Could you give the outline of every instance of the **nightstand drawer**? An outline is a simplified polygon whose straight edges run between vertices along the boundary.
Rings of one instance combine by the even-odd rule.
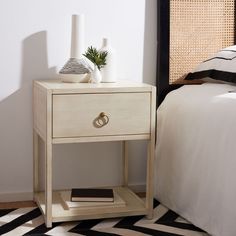
[[[150,106],[151,102],[150,93],[118,93],[96,94],[73,94],[53,95],[53,123],[53,133],[52,134],[54,138],[91,136],[112,135],[150,134]]]

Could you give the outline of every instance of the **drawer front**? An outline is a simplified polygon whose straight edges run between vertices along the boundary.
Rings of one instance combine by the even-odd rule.
[[[120,135],[143,134],[150,133],[150,93],[115,93],[113,94],[77,94],[53,95],[53,137],[57,138],[90,136],[113,135]]]

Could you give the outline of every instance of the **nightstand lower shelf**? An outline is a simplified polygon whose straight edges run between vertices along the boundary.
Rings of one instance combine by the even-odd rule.
[[[63,201],[60,194],[60,191],[53,191],[52,202],[52,222],[72,221],[79,220],[87,219],[104,218],[119,217],[123,216],[140,215],[148,215],[148,210],[145,206],[145,202],[127,187],[114,187],[114,189],[125,202],[125,206],[120,207],[114,206],[116,207],[106,207],[108,206],[100,207],[102,206],[91,208],[92,207],[85,208],[81,208],[66,209],[63,205]],[[40,192],[35,194],[35,200],[40,208],[45,217],[45,192]]]

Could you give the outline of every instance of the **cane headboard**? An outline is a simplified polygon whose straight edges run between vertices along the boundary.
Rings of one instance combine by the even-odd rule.
[[[236,0],[158,0],[158,29],[157,74],[157,80],[158,100],[157,105],[161,102],[166,93],[174,88],[186,83],[184,80],[185,76],[194,69],[197,64],[211,56],[219,50],[223,48],[234,44],[235,40],[235,12]]]

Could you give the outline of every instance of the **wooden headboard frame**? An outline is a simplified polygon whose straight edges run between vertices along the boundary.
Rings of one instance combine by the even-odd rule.
[[[171,21],[171,5],[180,9],[180,11],[185,8],[177,5],[182,3],[184,7],[186,3],[191,4],[203,4],[203,0],[157,0],[157,37],[158,41],[157,52],[157,76],[156,80],[157,90],[157,105],[159,105],[162,101],[168,92],[174,89],[178,88],[184,84],[183,80],[184,76],[184,71],[181,76],[177,75],[182,78],[180,79],[176,78],[176,81],[173,82],[173,75],[170,75],[170,72],[173,73],[173,69],[170,66],[170,58],[173,66],[173,59],[170,55],[174,56],[173,55],[170,50],[174,48],[170,46],[171,40],[171,35],[170,31],[173,30],[170,25]],[[236,0],[214,0],[215,1],[212,6],[216,6],[216,2],[219,6],[217,7],[212,7],[210,11],[211,15],[210,21],[217,30],[208,27],[212,27],[210,24],[206,27],[211,30],[209,37],[211,39],[210,43],[208,42],[209,47],[201,46],[201,40],[198,41],[200,44],[196,45],[196,41],[194,38],[195,42],[194,46],[202,51],[207,53],[205,55],[201,55],[200,58],[195,59],[194,63],[191,68],[192,69],[201,61],[206,57],[206,59],[214,52],[224,47],[229,46],[234,44],[236,37],[235,30],[235,18]],[[181,60],[177,60],[176,64],[174,66],[181,68],[181,62],[183,66],[189,63],[189,58],[185,58],[178,55]],[[219,18],[228,14],[229,13],[231,18],[226,18],[222,20],[221,25],[218,24]],[[183,47],[183,42],[181,43],[178,39],[174,46],[178,49],[178,47]],[[201,18],[201,14],[196,11],[198,15],[196,18],[198,20],[206,20]],[[222,15],[217,15],[221,9],[220,6],[225,7],[224,8],[224,12],[220,12]],[[178,24],[181,22],[182,12],[181,17],[177,17]],[[214,17],[218,17],[218,21],[214,21]],[[209,32],[206,30],[201,28],[202,32]],[[212,38],[214,38],[215,45],[212,44]],[[218,32],[218,35],[213,35],[215,31]],[[208,16],[206,12],[203,16],[204,17]],[[222,34],[218,38],[219,32]],[[198,55],[195,49],[195,55]],[[208,51],[209,51],[209,55],[206,56]],[[182,33],[181,28],[179,33]],[[213,0],[209,0],[208,2],[213,1]],[[181,34],[182,38],[184,36]],[[196,26],[199,28],[199,25]],[[173,17],[172,22],[173,24]],[[201,7],[203,6],[199,5]]]

